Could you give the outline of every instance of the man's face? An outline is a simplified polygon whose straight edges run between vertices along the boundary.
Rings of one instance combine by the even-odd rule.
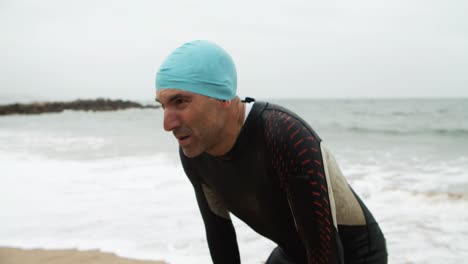
[[[164,111],[164,129],[167,131],[172,131],[183,151],[186,156],[191,158],[199,155],[204,152],[208,152],[216,146],[220,140],[220,136],[224,123],[223,118],[219,115],[220,107],[220,101],[208,97],[177,89],[165,89],[157,92],[156,99],[161,105]]]

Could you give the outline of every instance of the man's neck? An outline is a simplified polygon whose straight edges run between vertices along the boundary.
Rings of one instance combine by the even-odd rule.
[[[227,120],[226,125],[221,133],[219,145],[215,150],[207,151],[208,154],[215,156],[223,156],[231,150],[235,144],[243,126],[246,107],[244,103],[241,102],[239,98],[235,98],[231,103],[233,103],[227,113],[226,120]]]

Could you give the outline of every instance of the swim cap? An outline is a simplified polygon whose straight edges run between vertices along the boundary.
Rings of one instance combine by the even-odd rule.
[[[233,60],[227,52],[219,46],[211,42],[202,40],[199,40],[186,43],[177,49],[164,61],[156,75],[156,90],[172,88],[183,90],[223,100],[230,100],[236,96],[237,84],[237,76],[235,66]]]

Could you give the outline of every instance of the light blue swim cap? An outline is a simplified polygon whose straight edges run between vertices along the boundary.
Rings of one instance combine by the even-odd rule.
[[[236,96],[237,84],[237,76],[235,66],[233,60],[227,52],[219,46],[211,42],[202,40],[199,40],[186,43],[177,49],[164,61],[156,75],[156,90],[172,88],[183,90],[223,100],[230,100]]]

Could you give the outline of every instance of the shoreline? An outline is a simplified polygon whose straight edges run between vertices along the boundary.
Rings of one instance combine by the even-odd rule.
[[[0,247],[0,263],[5,264],[167,264],[166,262],[149,260],[144,260],[132,259],[118,256],[114,253],[104,252],[97,250],[58,249],[43,249],[39,248],[29,249],[24,249],[12,247]]]

